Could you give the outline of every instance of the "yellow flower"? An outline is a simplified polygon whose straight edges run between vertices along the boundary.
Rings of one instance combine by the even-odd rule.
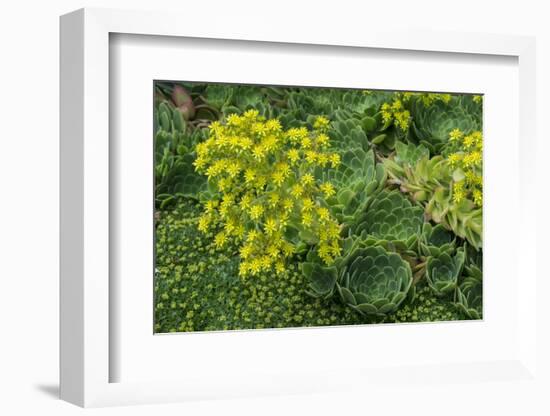
[[[248,210],[252,201],[252,196],[249,194],[245,194],[242,198],[240,202],[240,207],[244,210]]]
[[[253,142],[250,138],[246,137],[242,137],[241,139],[240,137],[239,145],[243,150],[247,150],[251,148],[253,144]]]
[[[463,187],[464,183],[461,181],[462,182],[457,182],[453,184],[453,200],[455,203],[459,203],[464,199],[465,195]]]
[[[215,238],[215,244],[218,248],[222,248],[225,244],[227,240],[226,235],[223,231],[217,234]]]
[[[245,244],[247,245],[243,245],[240,250],[240,256],[244,259],[245,259],[249,258],[253,251],[253,246],[249,244]]]
[[[329,157],[326,154],[322,153],[317,155],[317,164],[321,167],[325,167],[329,161]]]
[[[280,200],[280,196],[276,193],[272,193],[269,198],[269,203],[271,207],[275,207],[279,201]]]
[[[241,119],[238,115],[234,113],[227,116],[226,121],[228,126],[237,126],[240,124],[241,120]]]
[[[324,194],[327,199],[335,194],[335,190],[332,184],[328,182],[324,182],[326,183],[322,183],[319,188]]]
[[[303,188],[301,185],[297,184],[296,184],[292,187],[291,191],[291,195],[297,198],[301,196],[303,192]]]
[[[338,257],[342,254],[341,253],[342,250],[339,244],[338,240],[334,240],[331,246],[331,252],[334,257]]]
[[[283,202],[283,207],[285,211],[286,212],[290,212],[294,207],[294,203],[292,199],[288,198],[286,198]]]
[[[291,163],[294,164],[298,161],[300,157],[299,152],[298,150],[293,148],[289,150],[287,155]]]
[[[277,274],[281,274],[285,271],[285,267],[283,262],[281,261],[276,262],[276,266],[275,264]]]
[[[206,232],[208,231],[208,227],[210,223],[210,217],[206,215],[204,215],[199,218],[198,228],[200,232]]]
[[[253,152],[253,156],[258,160],[262,160],[265,155],[265,151],[263,147],[260,145],[258,145],[254,147]]]
[[[232,184],[232,182],[230,178],[229,177],[220,178],[217,184],[218,189],[222,192],[224,192],[230,188]]]
[[[401,110],[402,106],[402,104],[401,100],[395,100],[391,106],[391,109],[395,112]]]
[[[458,165],[458,164],[462,159],[462,154],[458,153],[454,153],[449,155],[447,160],[451,167],[454,167]]]
[[[398,127],[403,131],[407,130],[409,126],[410,118],[410,112],[407,110],[404,111],[395,113],[395,121]]]
[[[255,275],[260,272],[261,268],[261,262],[260,260],[256,258],[250,262],[249,269],[253,275]]]
[[[257,240],[260,236],[260,233],[256,230],[252,230],[248,233],[247,240],[249,242],[253,242]]]
[[[306,136],[301,139],[301,146],[305,149],[307,149],[311,147],[312,143],[310,138]]]
[[[319,247],[318,252],[320,258],[326,263],[332,262],[332,258],[330,254],[330,246],[329,246],[325,244],[321,244]]]
[[[335,168],[339,166],[341,159],[340,160],[340,155],[336,153],[332,153],[334,154],[330,155],[330,160],[332,168]]]
[[[310,213],[306,212],[302,214],[302,224],[306,226],[310,226],[312,222],[312,217]]]
[[[254,109],[250,109],[245,112],[242,117],[246,119],[253,120],[257,118],[259,114],[259,111]]]
[[[283,172],[277,171],[272,174],[272,179],[274,184],[278,187],[280,187],[283,183],[285,179]]]
[[[307,162],[312,164],[315,163],[315,162],[317,158],[317,153],[314,151],[311,150],[306,152],[306,160]]]
[[[314,182],[314,176],[308,173],[302,176],[301,181],[304,186],[308,186],[313,184]]]
[[[330,217],[330,214],[328,209],[324,207],[321,207],[317,209],[317,213],[319,217],[322,221],[328,221]]]
[[[465,136],[463,140],[463,143],[466,148],[469,148],[473,146],[475,142],[475,137],[474,139],[473,135],[467,135],[469,136]]]
[[[482,159],[481,153],[478,151],[473,151],[465,156],[463,160],[464,166],[468,167],[470,166],[477,165],[477,166],[481,165]]]
[[[264,211],[264,210],[263,206],[259,205],[254,205],[250,210],[250,215],[253,220],[258,220],[262,215]]]
[[[249,184],[253,182],[255,180],[256,174],[254,170],[252,169],[247,169],[245,172],[245,183]]]
[[[292,244],[285,241],[282,246],[282,248],[283,252],[286,257],[290,257],[294,252],[294,247]]]
[[[245,232],[245,228],[244,225],[240,224],[234,228],[234,232],[235,238],[236,236],[238,240],[242,240],[244,236]]]
[[[313,126],[314,129],[323,131],[328,129],[330,122],[326,117],[322,116],[318,116],[315,120]]]
[[[239,274],[242,278],[243,277],[247,276],[249,269],[249,263],[242,260],[239,266]]]
[[[286,178],[290,173],[291,171],[289,166],[287,163],[283,162],[276,164],[276,170],[277,170],[283,174]]]
[[[324,134],[319,134],[317,137],[317,143],[323,148],[328,146],[329,144],[329,138],[326,134],[322,133]]]
[[[314,206],[314,202],[311,199],[307,198],[302,201],[302,211],[304,212],[308,212],[312,210]]]
[[[238,175],[240,171],[240,167],[238,162],[231,162],[227,167],[227,171],[231,178],[232,177],[233,178]]]
[[[210,200],[206,202],[205,207],[205,208],[208,213],[212,213],[218,205],[219,203],[219,201],[215,200]]]
[[[476,189],[473,191],[473,195],[474,203],[479,206],[482,206],[482,192],[478,189]]]
[[[278,248],[274,245],[270,245],[267,250],[267,253],[273,258],[277,258],[279,254],[279,252]]]
[[[457,141],[461,139],[463,137],[464,133],[460,130],[458,128],[454,128],[449,134],[449,137],[451,141]]]
[[[268,218],[264,226],[265,232],[268,236],[270,236],[275,232],[277,228],[277,224],[275,220],[272,218]]]
[[[279,132],[282,128],[281,123],[276,119],[271,119],[266,122],[266,127],[269,131],[274,132]]]

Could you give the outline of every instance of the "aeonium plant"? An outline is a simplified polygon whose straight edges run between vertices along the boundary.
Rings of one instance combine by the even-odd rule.
[[[244,277],[266,271],[274,270],[278,273],[284,272],[287,259],[301,249],[313,246],[324,263],[330,265],[340,254],[340,226],[327,208],[320,201],[335,194],[333,183],[318,180],[314,174],[315,169],[336,168],[340,163],[340,154],[330,151],[330,141],[328,136],[329,120],[323,117],[317,117],[311,130],[305,127],[284,130],[278,120],[261,117],[256,110],[250,110],[241,115],[231,114],[224,121],[211,123],[209,139],[196,145],[197,158],[194,163],[196,171],[207,176],[210,188],[214,191],[204,204],[204,211],[199,220],[199,229],[205,233],[216,228],[215,245],[221,248],[231,243],[237,243],[241,260],[239,274]]]

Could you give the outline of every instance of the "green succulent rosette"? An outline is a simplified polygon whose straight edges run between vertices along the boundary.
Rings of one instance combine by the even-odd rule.
[[[356,247],[342,262],[336,287],[343,302],[361,314],[383,316],[396,310],[405,299],[412,285],[412,273],[409,264],[396,253],[389,252],[382,247],[368,246],[370,247]]]
[[[456,303],[459,309],[470,319],[482,319],[483,304],[482,303],[483,294],[482,281],[482,273],[480,268],[474,264],[470,266],[466,267],[466,276],[458,288],[457,293],[457,301]]]
[[[461,275],[464,264],[465,256],[463,249],[458,249],[454,257],[446,253],[443,253],[436,257],[429,257],[427,261],[426,270],[426,277],[429,285],[436,294],[440,296],[446,295],[454,292],[458,285],[459,276]]]
[[[206,180],[195,172],[193,164],[195,157],[194,149],[196,144],[204,140],[206,134],[205,130],[191,128],[179,109],[167,101],[163,101],[158,104],[155,114],[155,121],[157,128],[155,139],[155,197],[157,207],[164,207],[174,201],[176,197],[183,196],[198,199],[201,191],[206,190]]]
[[[353,224],[365,209],[370,199],[384,186],[386,179],[386,173],[383,165],[377,164],[372,149],[366,152],[361,148],[357,147],[346,151],[341,156],[341,163],[337,168],[328,170],[324,169],[316,169],[315,176],[319,181],[332,183],[336,190],[336,194],[324,199],[324,203],[341,224],[346,225]]]
[[[456,242],[455,236],[440,224],[434,226],[428,222],[423,225],[420,243],[420,248],[421,254],[427,257],[429,256],[438,257],[442,254],[445,253],[452,255],[454,251]]]
[[[329,267],[323,266],[318,262],[305,262],[300,265],[301,271],[309,284],[309,288],[306,291],[309,295],[315,298],[320,298],[327,299],[333,296],[338,275],[338,271],[336,267],[332,266]]]
[[[357,236],[365,240],[368,245],[380,245],[400,251],[414,251],[424,222],[424,212],[422,207],[413,204],[400,192],[396,190],[391,191],[383,190],[373,197],[366,210],[357,221],[349,228],[349,234]]]
[[[447,102],[441,101],[437,101],[427,106],[420,97],[412,97],[409,103],[413,121],[412,120],[411,130],[416,140],[428,148],[432,154],[439,153],[449,140],[449,134],[452,130],[457,129],[468,132],[477,130],[481,130],[482,118],[481,111],[481,107],[478,103],[474,102],[472,97],[466,96],[454,96]]]

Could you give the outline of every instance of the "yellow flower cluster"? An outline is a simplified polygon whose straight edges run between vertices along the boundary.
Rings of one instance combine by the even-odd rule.
[[[454,129],[449,134],[449,139],[454,151],[448,155],[447,160],[450,167],[456,172],[455,179],[453,186],[453,201],[458,204],[465,199],[471,199],[478,206],[482,206],[483,198],[482,164],[483,140],[481,131],[475,131],[467,135],[458,129]]]
[[[404,92],[403,95],[403,101],[406,102],[413,96],[420,97],[424,105],[427,107],[431,106],[435,101],[441,101],[445,103],[449,103],[452,97],[451,94],[430,93]]]
[[[196,170],[208,177],[209,185],[218,191],[219,196],[206,202],[198,224],[199,231],[208,232],[214,227],[219,230],[213,243],[220,249],[231,243],[238,243],[241,261],[239,274],[243,276],[255,275],[262,271],[274,270],[278,273],[285,272],[286,260],[294,254],[298,241],[287,237],[290,229],[306,232],[308,236],[308,244],[318,244],[318,254],[326,264],[331,264],[340,253],[340,226],[327,209],[319,201],[336,193],[332,183],[318,181],[314,175],[315,170],[319,168],[337,167],[340,163],[340,156],[330,151],[330,140],[327,134],[330,123],[325,117],[319,117],[315,120],[311,131],[304,127],[284,130],[277,119],[266,120],[255,110],[250,110],[241,115],[230,114],[224,122],[211,123],[209,138],[196,146],[197,157],[194,163]]]
[[[407,131],[410,125],[411,117],[410,111],[404,108],[403,103],[401,99],[397,98],[391,103],[385,103],[381,106],[381,110],[382,118],[385,124],[392,122],[402,131]]]

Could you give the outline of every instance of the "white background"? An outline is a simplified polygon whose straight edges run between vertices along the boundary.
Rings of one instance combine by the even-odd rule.
[[[0,413],[8,415],[31,414],[77,414],[83,410],[57,400],[58,344],[58,15],[80,7],[93,6],[147,9],[172,9],[187,13],[190,19],[200,18],[208,25],[208,13],[219,13],[230,18],[232,13],[247,14],[252,19],[275,19],[281,21],[281,29],[290,24],[300,25],[319,24],[330,30],[338,30],[338,25],[367,25],[385,18],[409,27],[431,27],[438,30],[449,30],[538,35],[538,128],[540,136],[545,138],[550,107],[548,100],[550,73],[550,33],[543,1],[525,1],[518,2],[466,0],[459,2],[424,1],[360,2],[301,2],[280,0],[259,6],[259,2],[211,1],[206,2],[118,0],[104,1],[21,1],[3,4],[0,16],[0,79],[2,84],[0,100],[0,119],[2,123],[0,158],[2,200],[0,206],[1,227],[0,276],[2,280],[0,303],[2,339],[0,343]],[[368,395],[341,393],[308,396],[190,403],[186,404],[93,410],[100,415],[173,414],[336,414],[369,412]],[[472,414],[538,414],[534,401],[519,402],[509,395],[505,401],[489,403],[474,392],[460,400],[472,401]],[[541,192],[541,213],[549,186],[546,157],[550,154],[548,142],[541,141],[537,152],[539,171],[532,173],[545,191]],[[547,218],[541,217],[539,235],[550,235]],[[425,409],[414,409],[429,415],[430,401],[428,396]],[[399,400],[388,394],[388,413],[391,414],[391,400]],[[445,414],[456,414],[450,402]],[[246,32],[246,27],[237,27],[235,32]]]

